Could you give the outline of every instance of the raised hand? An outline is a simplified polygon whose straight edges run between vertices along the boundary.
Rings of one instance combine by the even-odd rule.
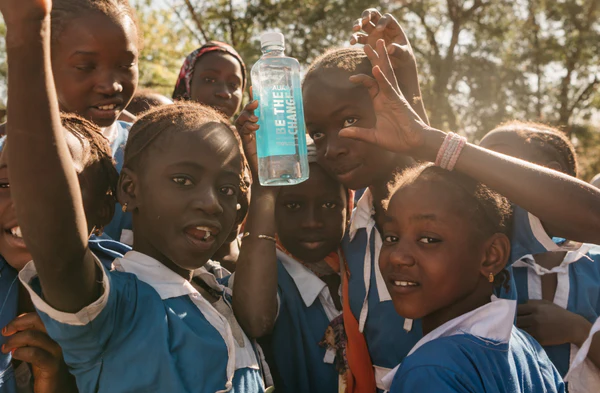
[[[375,127],[370,129],[355,127],[344,128],[338,135],[371,143],[391,151],[407,153],[419,148],[424,144],[424,131],[428,127],[412,108],[403,95],[398,86],[383,39],[376,42],[376,50],[369,45],[365,45],[365,52],[373,66],[373,78],[363,74],[350,76],[350,81],[357,84],[361,84],[367,88],[372,100],[377,119]]]
[[[52,6],[52,0],[0,0],[0,11],[2,14],[9,31],[12,26],[20,26],[24,23],[32,21],[40,21],[50,14]]]
[[[253,100],[245,106],[243,110],[235,121],[235,127],[241,138],[244,146],[245,155],[251,170],[253,179],[253,184],[257,184],[258,180],[258,162],[255,132],[259,129],[258,118],[253,112],[258,109],[259,104],[258,100]],[[252,86],[250,89],[250,96],[252,96]]]
[[[397,20],[390,14],[382,15],[377,9],[371,8],[364,11],[360,19],[356,20],[353,26],[353,34],[350,41],[353,45],[358,43],[375,47],[378,40],[383,39],[385,43],[390,59],[393,68],[398,76],[412,77],[416,74],[417,66],[412,47],[405,33]]]
[[[5,353],[12,352],[13,359],[19,360],[31,364],[34,380],[34,393],[77,392],[74,376],[70,375],[64,362],[61,347],[49,337],[43,324],[38,314],[34,312],[22,315],[13,320],[2,330],[2,334],[8,338],[1,350]]]

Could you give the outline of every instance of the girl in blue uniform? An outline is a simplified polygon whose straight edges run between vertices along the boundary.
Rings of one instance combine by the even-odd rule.
[[[237,198],[242,188],[243,157],[237,137],[225,119],[212,109],[192,104],[170,105],[150,112],[132,128],[125,154],[118,191],[124,209],[132,212],[136,230],[133,251],[114,261],[115,271],[107,271],[88,248],[86,220],[76,174],[59,122],[59,111],[50,65],[50,1],[1,0],[0,5],[7,27],[9,78],[9,113],[7,162],[11,169],[11,190],[24,239],[34,260],[20,272],[21,282],[26,286],[50,336],[61,346],[67,364],[81,392],[170,391],[174,392],[263,391],[257,360],[249,341],[232,317],[232,312],[213,276],[199,273],[199,280],[192,280],[195,271],[202,267],[225,239],[235,223]],[[38,108],[37,117],[29,116],[31,106]]]
[[[565,377],[579,350],[589,334],[593,324],[600,315],[600,246],[557,239],[567,251],[545,253],[525,256],[513,264],[513,275],[515,280],[519,304],[518,309],[517,326],[531,334],[544,348],[561,375]],[[485,136],[480,144],[490,149],[560,171],[571,176],[577,176],[577,161],[575,149],[566,136],[559,131],[541,124],[514,121],[500,126]],[[567,387],[570,392],[584,392],[600,390],[600,339],[594,337],[586,360],[575,374],[570,377]]]
[[[350,127],[340,132],[341,136],[361,140],[395,152],[408,152],[436,162],[439,167],[427,164],[405,172],[389,188],[389,199],[383,203],[384,213],[378,217],[378,224],[382,231],[383,244],[379,261],[383,279],[398,313],[409,319],[421,319],[423,338],[414,346],[396,371],[383,378],[383,386],[392,392],[432,391],[443,392],[564,392],[564,385],[558,373],[539,345],[529,336],[512,326],[517,301],[497,299],[493,294],[494,284],[504,284],[507,275],[503,271],[510,257],[509,222],[511,210],[507,200],[466,174],[450,171],[455,168],[467,169],[469,159],[485,160],[478,148],[467,145],[465,139],[452,134],[447,135],[424,124],[408,104],[394,80],[394,76],[383,41],[378,41],[376,51],[369,46],[364,49],[373,65],[373,78],[365,76],[355,77],[354,81],[368,86],[377,115],[375,126],[371,128]],[[511,166],[498,162],[499,170]]]
[[[32,258],[23,240],[22,233],[16,218],[14,205],[11,195],[5,153],[0,158],[0,225],[4,230],[0,240],[0,289],[3,301],[0,313],[0,325],[3,329],[1,341],[3,354],[1,364],[0,391],[5,392],[27,391],[32,385],[35,392],[65,392],[76,391],[75,380],[68,372],[58,345],[48,337],[41,321],[25,289],[18,281],[17,274]],[[109,145],[95,124],[73,115],[62,115],[61,118],[68,146],[78,171],[86,212],[88,233],[99,233],[110,220],[113,214],[118,176],[114,166]],[[5,137],[0,142],[0,149],[4,148]],[[107,267],[113,262],[107,261]]]
[[[319,163],[343,184],[352,189],[368,188],[353,213],[349,229],[343,241],[343,248],[350,272],[349,290],[350,306],[366,339],[374,368],[373,373],[381,389],[381,376],[401,361],[420,338],[419,321],[406,320],[395,312],[377,262],[382,240],[375,220],[382,214],[381,201],[387,197],[387,184],[397,172],[413,162],[407,155],[414,154],[418,159],[435,160],[435,153],[423,156],[421,151],[394,152],[357,140],[341,137],[346,129],[353,127],[373,128],[377,121],[374,108],[378,106],[370,99],[378,94],[372,81],[372,67],[364,53],[357,49],[340,49],[328,53],[315,61],[308,71],[303,86],[307,130],[316,143]],[[464,149],[473,153],[462,156],[457,165],[457,169],[493,187],[524,208],[515,210],[515,232],[513,238],[513,249],[519,257],[535,251],[542,252],[555,245],[542,241],[539,237],[541,224],[529,218],[528,211],[543,219],[545,227],[552,227],[556,235],[591,242],[599,240],[598,220],[589,217],[600,217],[600,192],[578,181],[521,161],[512,159],[469,144]],[[367,10],[357,24],[357,30],[363,29],[365,33],[355,35],[357,42],[374,44],[381,37],[390,51],[396,79],[402,92],[414,110],[426,125],[418,83],[417,68],[410,45],[400,27],[390,14],[382,16],[376,10]],[[427,133],[426,140],[434,145],[430,151],[437,152],[444,139],[444,133]],[[566,205],[572,206],[568,215],[559,208]],[[355,83],[365,81],[367,86]],[[530,193],[532,188],[539,192]]]
[[[343,392],[345,384],[339,376],[345,371],[343,350],[333,336],[341,330],[340,261],[339,247],[347,224],[348,204],[352,199],[345,188],[318,166],[314,146],[309,141],[310,178],[299,185],[277,188],[260,186],[258,181],[253,183],[251,204],[238,266],[233,284],[234,291],[233,306],[240,323],[251,336],[258,338],[268,335],[266,347],[272,349],[271,371],[275,371],[275,389],[290,393],[314,392],[319,393]],[[252,123],[246,121],[252,114],[245,110],[236,123],[251,150],[255,150],[253,134]],[[331,323],[331,347],[322,342]],[[279,240],[276,245],[275,233]],[[341,349],[336,353],[335,346]]]

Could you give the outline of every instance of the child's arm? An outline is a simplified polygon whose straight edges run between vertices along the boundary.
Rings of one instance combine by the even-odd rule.
[[[232,300],[234,312],[238,321],[248,336],[258,338],[268,334],[272,329],[277,315],[277,263],[275,242],[258,236],[265,235],[274,238],[276,233],[275,216],[275,203],[279,191],[279,187],[261,187],[258,181],[258,163],[256,153],[255,131],[258,129],[257,120],[253,113],[258,106],[258,100],[249,103],[236,121],[236,126],[242,137],[247,158],[253,174],[253,185],[251,191],[251,202],[244,232],[250,234],[244,238],[236,266]]]
[[[7,54],[10,73],[8,77],[8,116],[11,122],[7,124],[8,141],[5,150],[8,160],[12,195],[14,199],[18,221],[22,229],[26,244],[35,261],[45,299],[53,307],[64,312],[76,312],[95,301],[100,293],[99,275],[92,255],[87,246],[87,225],[77,176],[61,125],[50,60],[50,0],[0,0],[0,4],[7,28]]]
[[[364,11],[361,17],[354,23],[353,30],[353,34],[350,43],[354,44],[358,43],[375,47],[376,42],[380,39],[384,39],[395,75],[399,86],[403,94],[407,99],[411,106],[423,121],[429,125],[429,122],[422,98],[418,75],[418,69],[416,59],[411,45],[404,31],[396,19],[390,14],[382,15],[377,9],[371,8]],[[364,33],[360,33],[361,29]]]
[[[456,164],[455,169],[464,173],[496,190],[511,201],[539,218],[544,224],[546,230],[553,235],[582,242],[600,243],[600,190],[584,182],[567,175],[515,158],[501,154],[467,143]],[[405,99],[397,85],[392,85],[393,73],[383,40],[379,40],[376,51],[367,45],[364,49],[374,65],[373,73],[376,79],[363,75],[352,76],[351,80],[366,86],[370,91],[377,116],[376,128],[370,129],[351,127],[340,131],[340,135],[376,144],[388,150],[407,153],[424,160],[434,161],[446,135],[443,131],[432,128],[422,121]]]
[[[583,317],[579,315],[566,310],[549,301],[543,300],[530,300],[526,304],[518,305],[516,326],[524,330],[537,340],[543,346],[550,346],[568,343],[574,344],[580,348],[589,336],[593,324]],[[590,361],[600,368],[600,334],[595,334],[587,356]]]
[[[38,314],[34,312],[22,315],[13,320],[2,330],[2,334],[8,338],[2,349],[4,353],[12,352],[12,358],[31,364],[34,383],[34,393],[61,393],[78,392],[74,377],[69,373],[63,358],[62,351],[59,345],[49,337],[43,324]]]

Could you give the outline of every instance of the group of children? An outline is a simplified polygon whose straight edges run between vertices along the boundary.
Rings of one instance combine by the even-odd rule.
[[[0,0],[0,8],[7,26],[8,120],[0,158],[0,278],[2,341],[0,392],[260,392],[274,388],[276,392],[593,392],[600,389],[600,339],[594,336],[600,311],[600,226],[600,190],[577,179],[577,159],[570,141],[557,130],[535,123],[510,122],[488,133],[478,145],[467,143],[465,138],[430,127],[420,91],[417,64],[406,35],[394,17],[367,9],[353,26],[351,42],[365,46],[328,50],[309,66],[302,86],[309,137],[310,178],[304,183],[285,187],[262,187],[257,180],[256,133],[258,100],[249,102],[238,116],[247,82],[243,58],[229,45],[211,41],[186,57],[171,100],[148,93],[129,106],[136,92],[140,40],[134,12],[126,0]]]

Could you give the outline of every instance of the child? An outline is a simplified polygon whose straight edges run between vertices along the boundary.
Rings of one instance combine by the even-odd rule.
[[[222,116],[209,108],[189,104],[169,105],[150,112],[135,123],[128,141],[118,191],[124,209],[132,211],[136,230],[134,250],[114,262],[116,271],[107,272],[88,249],[85,217],[75,171],[58,123],[58,107],[50,68],[49,37],[50,1],[1,0],[0,5],[7,27],[7,55],[10,72],[9,87],[8,165],[11,169],[11,185],[18,220],[34,261],[20,272],[21,282],[26,286],[51,337],[61,345],[66,361],[82,392],[183,391],[213,392],[228,391],[263,392],[255,354],[249,341],[237,325],[217,283],[213,276],[201,274],[199,280],[191,282],[194,271],[203,266],[225,239],[235,222],[237,197],[242,187],[243,158],[235,134]],[[38,108],[37,117],[28,116],[30,106]],[[43,174],[38,170],[41,161],[45,168]]]
[[[238,265],[235,275],[233,305],[240,323],[251,336],[258,338],[269,334],[267,347],[272,348],[273,360],[271,370],[276,370],[275,391],[329,393],[344,390],[344,384],[339,382],[339,373],[335,364],[343,366],[343,354],[335,351],[319,345],[330,325],[341,314],[340,261],[339,246],[344,233],[352,197],[347,190],[317,165],[314,146],[309,142],[310,178],[299,185],[277,188],[260,186],[256,181],[253,186],[253,196]],[[248,138],[255,131],[244,129],[244,116],[237,123],[241,134]],[[275,232],[279,240],[276,247]]]
[[[134,116],[138,116],[151,109],[159,106],[172,104],[174,102],[167,97],[148,89],[141,89],[143,90],[138,90],[127,107],[126,110]]]
[[[359,331],[364,333],[374,367],[372,378],[381,384],[381,376],[401,361],[420,338],[419,322],[404,319],[395,312],[377,262],[382,240],[375,220],[382,215],[381,201],[387,198],[387,183],[409,163],[404,155],[360,141],[341,137],[352,127],[372,128],[377,124],[376,110],[382,101],[372,102],[367,88],[347,82],[350,76],[354,82],[364,81],[371,90],[371,97],[382,97],[372,79],[372,69],[365,54],[359,50],[341,49],[325,55],[310,67],[303,85],[303,94],[308,132],[315,141],[320,164],[343,184],[352,189],[369,188],[358,203],[343,245],[350,272],[349,291],[351,314],[358,322]],[[492,186],[544,220],[544,224],[556,228],[563,236],[593,242],[599,232],[600,194],[579,182],[532,165],[468,145],[473,154],[465,154],[458,163],[457,169]],[[382,17],[375,11],[367,9],[361,22],[368,30],[366,38],[384,38],[388,46],[394,48],[394,56],[400,55],[403,72],[394,73],[404,96],[411,97],[410,104],[420,116],[422,102],[416,88],[418,84],[417,69],[410,45],[398,23],[389,15]],[[544,245],[535,239],[528,223],[516,220],[515,251],[525,251],[519,257],[536,250],[545,251]],[[418,143],[436,142],[431,151],[437,152],[443,141],[444,134],[426,133],[427,138],[417,139]],[[435,160],[435,153],[423,156],[422,148],[410,153],[424,160]],[[567,204],[575,209],[566,214],[556,208]],[[532,193],[522,184],[526,184],[541,192]],[[368,367],[368,359],[362,357],[362,365]],[[368,371],[363,367],[360,374],[365,376]],[[348,359],[353,358],[349,344]],[[419,120],[421,126],[427,122]],[[372,391],[368,388],[359,391]]]
[[[600,257],[600,247],[590,244],[582,244],[561,239],[560,243],[571,251],[545,253],[525,256],[513,264],[513,274],[519,300],[517,326],[531,334],[544,348],[561,375],[565,377],[578,351],[590,332],[592,325],[600,315],[600,267],[598,261]],[[486,135],[480,144],[486,148],[557,170],[571,176],[577,177],[577,161],[575,149],[566,136],[559,131],[541,124],[512,121],[500,126]],[[586,392],[600,389],[600,361],[599,340],[594,338],[587,360],[584,364],[585,371],[571,378],[567,386],[569,392]]]
[[[0,390],[10,392],[16,391],[12,385],[16,383],[16,389],[27,389],[33,385],[36,392],[67,391],[76,391],[75,381],[68,372],[62,356],[60,347],[46,335],[45,329],[31,302],[30,297],[17,280],[17,274],[32,258],[26,247],[16,217],[8,179],[8,168],[6,164],[6,153],[0,157],[0,225],[4,230],[0,240],[0,290],[4,293],[0,324],[3,328],[2,347],[2,371],[0,379]],[[110,220],[113,214],[118,175],[114,167],[109,145],[97,126],[74,115],[62,115],[62,124],[65,130],[66,140],[78,172],[88,223],[88,233],[100,233],[102,229]],[[104,241],[98,239],[90,246],[96,253],[97,247],[107,248],[110,240]],[[97,252],[98,256],[106,263],[105,252]],[[0,142],[0,148],[4,147],[4,137]],[[32,371],[27,367],[26,363],[32,364]]]
[[[192,100],[213,107],[230,118],[239,110],[242,100],[246,82],[246,67],[241,57],[234,48],[227,44],[215,41],[211,41],[189,54],[185,60],[180,72],[173,94],[173,100]]]
[[[173,100],[192,100],[212,107],[230,118],[239,111],[246,84],[246,69],[244,61],[235,49],[229,45],[218,41],[211,41],[189,54],[183,63],[173,94]],[[230,271],[234,272],[240,248],[239,230],[247,211],[248,201],[243,198],[239,201],[241,207],[238,222],[228,239],[212,258],[219,262]]]
[[[495,298],[492,289],[508,260],[510,252],[509,232],[510,206],[507,200],[466,175],[425,164],[401,175],[391,189],[386,215],[381,224],[384,241],[380,256],[380,267],[397,312],[405,317],[414,319],[421,318],[424,337],[414,347],[396,370],[383,379],[391,393],[423,391],[432,392],[494,392],[503,393],[564,392],[564,385],[560,376],[540,346],[529,336],[513,326],[516,301]]]

